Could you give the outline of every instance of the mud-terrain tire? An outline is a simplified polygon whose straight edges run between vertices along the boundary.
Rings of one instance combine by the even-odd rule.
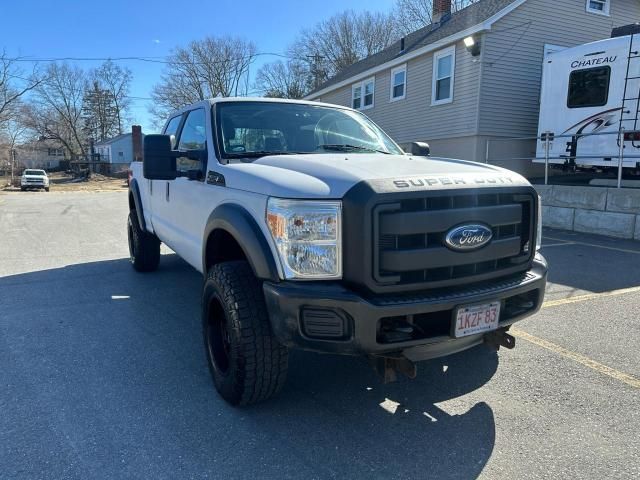
[[[288,349],[277,341],[272,331],[264,299],[262,284],[254,275],[252,269],[246,261],[230,261],[215,265],[208,271],[203,288],[202,307],[203,335],[208,363],[215,386],[220,395],[229,403],[236,406],[248,405],[266,400],[279,392],[285,383],[288,366]]]
[[[151,272],[157,270],[160,260],[160,240],[154,235],[142,230],[139,224],[136,211],[130,211],[127,224],[127,229],[130,257],[130,261],[134,269],[139,272]]]

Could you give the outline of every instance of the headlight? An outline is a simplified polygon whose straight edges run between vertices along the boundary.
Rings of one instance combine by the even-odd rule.
[[[541,249],[542,239],[542,199],[540,195],[538,195],[538,207],[537,224],[536,251],[539,251]]]
[[[338,279],[342,277],[341,214],[341,201],[305,201],[270,198],[267,207],[266,220],[277,247],[286,279]]]

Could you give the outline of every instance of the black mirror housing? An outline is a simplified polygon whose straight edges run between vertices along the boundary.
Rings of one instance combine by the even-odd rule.
[[[412,155],[419,156],[430,156],[430,147],[428,143],[424,142],[412,142],[410,145],[410,149],[409,151]]]
[[[145,178],[153,180],[173,180],[177,178],[176,158],[172,150],[170,135],[160,135],[154,134],[144,136],[143,159],[143,174]]]

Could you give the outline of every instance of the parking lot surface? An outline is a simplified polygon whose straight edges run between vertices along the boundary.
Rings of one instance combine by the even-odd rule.
[[[545,231],[543,252],[551,265],[547,302],[538,315],[516,325],[517,348],[493,353],[482,347],[449,357],[419,364],[417,379],[383,385],[364,359],[292,352],[288,383],[277,399],[242,410],[228,406],[216,395],[206,364],[199,315],[201,276],[167,249],[157,273],[139,275],[129,266],[126,235],[127,198],[125,193],[50,193],[0,194],[0,479],[42,478],[306,478],[408,478],[640,478],[640,243],[557,231]]]

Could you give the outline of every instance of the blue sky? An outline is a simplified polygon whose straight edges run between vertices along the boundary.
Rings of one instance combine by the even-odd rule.
[[[260,52],[282,52],[301,29],[311,27],[320,20],[346,9],[389,11],[394,4],[394,0],[282,0],[276,1],[242,0],[185,0],[181,1],[149,0],[111,0],[107,1],[83,0],[14,0],[4,2],[1,8],[3,20],[0,32],[0,49],[4,48],[9,55],[29,56],[33,58],[86,57],[165,56],[176,46],[209,35],[239,35],[254,41]],[[152,86],[162,72],[162,65],[131,61],[121,61],[133,71],[134,79],[131,96],[148,97]],[[134,119],[149,131],[150,123],[147,111],[148,101],[136,100],[132,112]],[[100,62],[83,61],[79,64],[86,68],[97,66]],[[260,57],[260,62],[275,60],[269,57]],[[259,65],[257,61],[251,69],[255,72]]]

